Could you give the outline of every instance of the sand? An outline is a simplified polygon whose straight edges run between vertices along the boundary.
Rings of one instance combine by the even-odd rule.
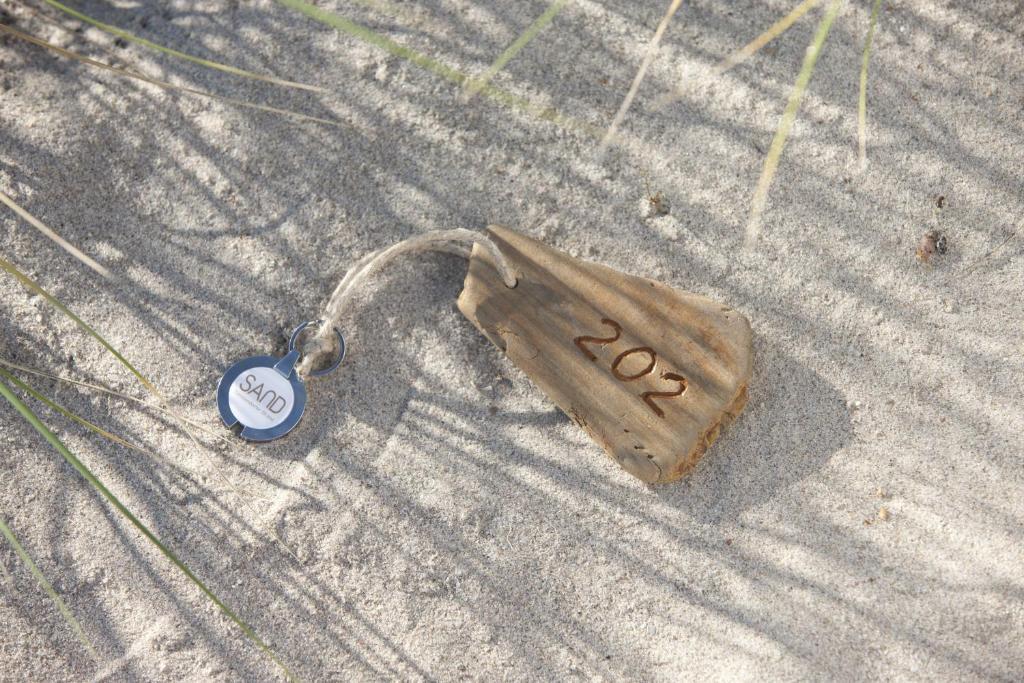
[[[594,127],[597,137],[483,97],[462,103],[457,84],[269,1],[75,2],[75,7],[170,47],[328,89],[322,95],[248,81],[131,45],[120,47],[96,28],[66,33],[4,0],[14,27],[105,61],[102,45],[159,79],[343,122],[333,128],[158,89],[82,66],[12,38],[0,37],[0,189],[117,275],[106,283],[3,208],[1,251],[121,349],[181,413],[216,430],[216,380],[231,362],[249,355],[282,352],[291,327],[316,316],[348,265],[367,252],[427,230],[504,223],[575,255],[715,298],[740,310],[752,321],[757,356],[749,406],[685,480],[651,489],[622,471],[456,311],[466,261],[451,255],[411,256],[374,281],[345,325],[350,354],[340,372],[311,384],[308,412],[292,435],[267,445],[194,443],[170,421],[128,402],[42,379],[33,384],[74,411],[158,453],[154,458],[110,443],[34,403],[69,447],[305,680],[710,680],[1014,680],[1024,671],[1024,371],[1021,303],[1024,197],[1024,47],[1019,3],[884,2],[870,65],[868,170],[858,171],[856,133],[859,67],[870,2],[847,2],[822,53],[770,193],[758,244],[742,249],[750,202],[768,146],[823,8],[814,11],[746,63],[719,77],[710,68],[786,13],[795,1],[686,2],[669,27],[615,146],[600,160],[596,144],[626,92],[667,3],[572,3],[495,77],[494,85]],[[279,670],[8,408],[0,405],[0,512],[82,623],[100,656],[94,664],[9,546],[0,548],[0,680],[270,680]],[[320,5],[469,73],[480,73],[546,8],[546,3],[393,2],[399,15],[349,2],[330,0]],[[0,356],[144,397],[137,381],[66,318],[6,276],[0,277]],[[923,265],[913,254],[925,230],[943,230],[949,250]],[[651,105],[684,77],[684,99],[660,112]],[[671,211],[652,216],[653,193],[661,193]]]

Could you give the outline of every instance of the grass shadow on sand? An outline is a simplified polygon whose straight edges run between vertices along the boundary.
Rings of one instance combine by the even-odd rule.
[[[900,655],[921,658],[937,673],[997,677],[1022,650],[997,629],[1002,601],[1021,597],[1021,584],[999,577],[967,582],[943,568],[963,558],[955,553],[925,563],[863,521],[866,492],[841,488],[876,434],[874,411],[896,413],[909,435],[937,433],[940,415],[968,426],[961,447],[1015,438],[1008,424],[982,414],[1016,366],[992,352],[990,375],[943,361],[986,353],[934,303],[951,293],[925,274],[906,275],[910,240],[931,216],[931,199],[963,174],[990,179],[993,193],[1012,179],[1005,159],[977,149],[946,108],[906,103],[905,92],[926,88],[970,112],[988,107],[984,88],[964,81],[961,65],[920,54],[926,73],[906,57],[923,43],[971,54],[970,31],[998,32],[1008,19],[995,9],[951,8],[955,22],[902,6],[883,12],[872,60],[870,176],[852,177],[854,93],[862,29],[849,17],[837,23],[773,190],[761,252],[738,254],[746,208],[762,154],[814,24],[800,25],[759,59],[664,112],[645,112],[641,102],[675,86],[675,65],[712,64],[783,9],[752,2],[726,13],[713,6],[687,8],[625,124],[625,144],[600,167],[590,156],[595,143],[484,101],[461,106],[457,89],[270,4],[174,7],[148,1],[130,9],[85,1],[85,12],[184,49],[208,48],[239,66],[292,78],[310,72],[340,97],[278,91],[128,48],[125,52],[166,77],[225,94],[352,122],[340,132],[165,94],[54,60],[30,47],[0,39],[11,96],[50,103],[40,118],[61,133],[48,137],[19,124],[0,129],[0,179],[48,224],[125,276],[122,288],[100,288],[88,273],[54,271],[51,247],[36,235],[18,235],[11,252],[86,319],[108,332],[192,417],[211,419],[215,379],[231,360],[281,347],[289,329],[318,310],[350,262],[368,251],[427,229],[506,222],[584,257],[729,302],[752,318],[756,333],[756,368],[748,408],[686,480],[648,490],[619,470],[453,309],[465,266],[452,257],[420,257],[385,276],[351,322],[353,354],[342,372],[312,386],[309,412],[297,432],[277,444],[210,451],[261,507],[259,520],[244,512],[179,434],[107,399],[60,389],[69,408],[172,457],[158,466],[66,430],[132,506],[265,635],[302,677],[450,678],[460,673],[548,678],[580,672],[620,679],[667,665],[649,642],[692,642],[693,634],[754,662],[786,655],[802,675],[869,677]],[[4,509],[46,520],[29,541],[110,661],[109,677],[153,678],[159,661],[184,675],[265,677],[267,665],[229,631],[63,468],[42,457],[10,467]],[[665,3],[633,3],[594,22],[593,9],[569,8],[495,79],[592,123],[606,123],[632,77],[636,60],[622,58],[637,29],[653,30]],[[484,67],[546,4],[490,8],[488,22],[433,2],[416,7],[414,25],[357,8],[352,17],[460,65]],[[891,463],[865,462],[882,480],[902,482],[911,538],[936,539],[926,521],[946,508],[982,509],[1007,542],[1023,541],[1016,513],[969,490],[929,498],[937,480],[898,454],[928,452],[938,473],[973,467],[897,433]],[[63,322],[4,284],[2,342],[24,362],[53,370],[114,375]],[[17,622],[43,628],[56,661],[78,672],[66,638],[29,594],[10,600]],[[1003,219],[989,203],[972,196],[951,200],[956,221],[989,229]],[[892,325],[907,343],[896,349],[854,325],[868,310]],[[653,219],[642,210],[646,182],[671,196],[672,215]],[[895,404],[852,415],[846,404],[867,388]],[[989,120],[984,136],[1020,138],[1019,122]],[[884,149],[911,138],[931,164]],[[991,458],[992,476],[1020,480],[1013,462]],[[53,482],[29,507],[16,494],[41,480]],[[295,565],[269,539],[274,528],[301,558]],[[4,434],[22,452],[32,436],[15,424]],[[989,236],[981,228],[960,242],[982,254]],[[161,617],[139,626],[129,616],[142,603]],[[73,50],[91,49],[79,36],[61,36]],[[839,633],[840,647],[821,645],[821,633]],[[65,515],[69,508],[87,516],[86,530]],[[991,264],[1010,266],[1019,244]],[[127,599],[112,586],[138,586]],[[879,601],[878,584],[897,587]]]

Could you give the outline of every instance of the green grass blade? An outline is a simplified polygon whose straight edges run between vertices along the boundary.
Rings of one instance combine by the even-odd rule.
[[[279,4],[301,13],[314,20],[383,50],[459,86],[465,86],[471,79],[469,75],[438,60],[403,45],[354,22],[339,14],[322,9],[303,0],[276,0]],[[489,84],[480,88],[480,94],[511,108],[527,113],[566,129],[584,133],[593,137],[600,136],[600,131],[591,125],[560,113],[554,108],[536,104],[526,99],[501,90]]]
[[[770,42],[785,32],[799,19],[819,4],[822,0],[805,0],[776,22],[761,34],[742,48],[734,52],[716,66],[712,72],[716,75],[720,75],[745,61]]]
[[[167,408],[110,388],[102,385],[76,380],[39,370],[0,358],[0,366],[56,381],[61,382],[117,397],[124,400],[132,402],[165,415],[204,434],[204,436],[229,444],[235,444],[236,440],[206,427],[200,423],[184,417]]]
[[[0,381],[0,393],[66,461],[73,468],[176,567],[252,641],[273,661],[284,671],[290,680],[295,680],[295,677],[273,650],[229,607],[215,594],[157,537],[88,469],[4,382]]]
[[[52,409],[100,436],[108,440],[157,459],[163,459],[161,456],[108,431],[78,415],[69,409],[57,403],[0,367],[0,376]]]
[[[465,86],[464,96],[467,101],[474,96],[494,78],[515,55],[519,52],[542,30],[558,15],[568,0],[553,0],[545,12],[541,15],[507,48],[499,56],[482,75],[467,82]]]
[[[820,3],[822,0],[804,0],[785,16],[777,21],[771,26],[743,47],[732,53],[716,65],[712,71],[712,75],[719,76],[747,60],[767,44],[787,31],[795,22]],[[672,91],[659,98],[652,109],[658,111],[683,97],[685,90],[684,85],[680,84]]]
[[[213,93],[175,84],[150,77],[137,71],[118,68],[83,56],[6,25],[0,23],[0,31],[49,50],[65,57],[114,74],[148,83],[163,89],[181,92],[234,105],[311,122],[338,127],[345,127],[344,123],[303,114],[293,111],[221,96]]]
[[[803,63],[776,131],[753,196],[750,216],[746,230],[745,244],[748,249],[752,246],[760,234],[762,215],[766,204],[767,196],[789,133],[793,124],[805,91],[813,73],[815,65],[834,21],[844,0],[834,0],[819,24],[814,37],[806,52]]]
[[[343,32],[384,50],[393,55],[408,61],[434,74],[457,84],[462,85],[470,79],[468,75],[433,58],[407,47],[352,21],[341,15],[315,6],[302,0],[276,0],[279,4],[303,14],[312,19]]]
[[[865,39],[860,76],[860,87],[858,109],[858,154],[860,170],[864,170],[867,165],[866,149],[867,131],[867,91],[868,69],[871,45],[882,0],[875,0],[870,17],[868,31]]]
[[[47,397],[5,370],[0,367],[0,377],[4,378],[50,408],[79,424],[101,437],[157,460],[167,460],[164,456],[133,443],[93,423]],[[243,506],[256,518],[259,514],[238,486],[228,476],[224,474],[213,460],[204,456],[208,465],[222,482],[236,495]],[[204,447],[190,431],[188,427],[197,428],[169,410],[164,410],[165,414],[179,421],[179,426],[201,453]],[[276,531],[271,530],[270,534],[285,552],[296,562],[300,562],[299,558],[288,546]],[[46,374],[16,366],[15,367],[47,377]],[[72,383],[104,390],[104,388],[77,382]],[[0,360],[0,365],[11,366],[6,361]],[[223,439],[221,435],[211,432],[214,437]],[[117,392],[107,391],[118,396]]]
[[[46,578],[14,534],[4,519],[0,516],[0,532],[11,545],[15,552],[43,590],[58,609],[65,621],[89,653],[94,661],[99,661],[97,653],[81,625],[63,600]]]
[[[317,92],[327,92],[323,88],[257,73],[191,55],[153,42],[112,25],[104,23],[92,17],[54,0],[42,0],[47,4],[79,20],[92,25],[106,32],[126,40],[165,54],[237,76],[283,86]]]
[[[0,258],[0,267],[12,275],[28,289],[41,296],[51,305],[69,318],[82,329],[94,338],[103,346],[134,375],[138,378],[145,388],[156,396],[162,398],[156,387],[145,377],[119,352],[97,332],[63,304],[34,281],[15,267],[12,263]],[[0,28],[5,28],[1,24]]]
[[[112,279],[112,275],[109,270],[97,262],[70,243],[15,202],[9,195],[0,190],[0,202],[6,205],[20,217],[81,262],[105,278]]]
[[[644,58],[636,74],[628,92],[599,145],[598,154],[602,154],[613,140],[621,123],[630,107],[651,63],[656,55],[661,39],[671,20],[681,4],[681,0],[672,0],[666,12],[647,46]]]

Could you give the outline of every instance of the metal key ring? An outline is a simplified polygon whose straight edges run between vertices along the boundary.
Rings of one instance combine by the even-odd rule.
[[[319,370],[306,372],[306,377],[319,377],[328,374],[337,368],[344,359],[346,351],[346,343],[342,333],[334,326],[333,330],[337,336],[339,347],[338,355],[334,363],[327,367]],[[300,334],[310,325],[319,325],[323,323],[323,319],[318,319],[305,322],[296,327],[292,334],[288,345],[289,351],[295,350],[295,344]]]

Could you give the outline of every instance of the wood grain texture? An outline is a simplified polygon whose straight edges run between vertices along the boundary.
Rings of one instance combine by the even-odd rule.
[[[753,361],[752,336],[748,320],[738,312],[708,298],[676,290],[652,280],[627,275],[601,265],[584,262],[504,227],[490,226],[490,236],[518,274],[518,285],[511,289],[503,283],[486,251],[475,246],[458,307],[472,322],[626,470],[646,482],[667,482],[679,478],[697,462],[727,424],[743,409]]]

